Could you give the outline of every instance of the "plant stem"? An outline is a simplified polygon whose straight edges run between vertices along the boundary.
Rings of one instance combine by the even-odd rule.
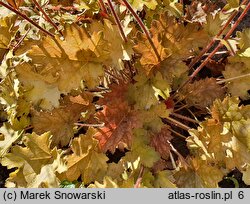
[[[221,84],[235,80],[242,79],[240,78],[250,77],[250,73],[243,75],[230,78],[226,79],[223,79],[215,83],[220,84]]]
[[[82,127],[103,127],[104,125],[104,123],[100,124],[92,124],[78,123],[74,123],[74,125]]]
[[[107,11],[104,3],[103,0],[98,0],[101,10],[106,14],[107,14]]]
[[[167,120],[173,124],[174,125],[183,129],[187,131],[191,129],[191,128],[176,120],[172,118],[169,117],[165,119]]]
[[[179,108],[173,111],[176,112],[177,112],[189,106],[186,104],[184,105]]]
[[[218,34],[214,37],[213,38],[207,46],[201,51],[199,55],[192,60],[188,67],[189,67],[190,70],[197,62],[201,60],[201,59],[204,55],[204,54],[208,52],[208,50],[212,47],[216,40],[218,40],[219,37],[222,33],[227,27],[233,19],[234,19],[238,12],[236,11],[235,11],[228,20],[227,22],[222,28]]]
[[[169,131],[173,133],[174,134],[175,134],[183,139],[185,139],[187,138],[183,135],[170,128],[169,127]]]
[[[223,44],[220,42],[218,46],[214,49],[202,63],[193,73],[186,82],[185,82],[177,89],[176,93],[190,82],[201,70],[209,61],[222,46],[223,48]],[[224,38],[224,40],[227,40],[231,35],[236,28],[245,16],[250,8],[250,2],[249,2],[246,7],[243,11],[239,18],[238,18],[232,27],[228,32]]]
[[[62,35],[63,36],[62,32],[61,32],[57,26],[52,20],[46,13],[40,5],[36,0],[32,0],[36,6],[42,13],[47,21]]]
[[[111,0],[107,0],[109,6],[111,10],[111,12],[114,17],[116,23],[119,29],[121,35],[124,41],[127,42],[127,40],[126,36],[122,27],[122,25],[118,16],[115,11],[113,6]]]
[[[233,13],[221,29],[218,34],[214,37],[213,38],[210,42],[201,52],[197,57],[195,57],[189,65],[189,69],[190,69],[201,59],[204,54],[208,52],[208,50],[212,47],[215,42],[220,36],[229,25],[239,12],[239,10],[235,11]],[[248,0],[244,0],[241,5],[247,5],[245,4],[249,1]]]
[[[30,27],[26,32],[17,43],[13,48],[13,52],[15,52],[20,45],[26,37],[31,29]]]
[[[175,162],[174,158],[171,152],[170,150],[169,154],[172,165],[175,170],[177,167],[176,163]]]
[[[152,40],[151,36],[148,30],[144,24],[141,19],[133,9],[129,2],[126,0],[122,0],[125,5],[127,8],[131,13],[134,17],[145,34],[155,54],[158,60],[158,62],[161,62],[161,58],[159,53],[158,53],[157,49],[154,44]]]
[[[185,116],[175,113],[172,113],[170,114],[178,118],[191,122],[197,124],[199,124],[199,122],[195,120]]]
[[[181,163],[187,167],[188,166],[189,166],[184,158],[175,148],[170,141],[167,141],[171,148],[176,154],[179,158],[180,162],[183,162]]]
[[[140,183],[141,183],[144,172],[144,167],[142,164],[141,166],[138,178],[134,186],[134,188],[139,188],[140,187]]]
[[[1,1],[0,0],[0,5],[1,5],[15,13],[22,18],[26,20],[34,26],[36,27],[43,32],[48,35],[54,38],[55,37],[54,34],[51,33],[43,28],[35,22],[30,19],[29,17],[17,10],[5,3]]]

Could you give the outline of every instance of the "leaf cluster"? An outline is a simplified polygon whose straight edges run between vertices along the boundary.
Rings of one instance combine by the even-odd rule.
[[[0,163],[12,171],[5,183],[6,187],[88,188],[175,187],[218,187],[219,183],[228,173],[237,168],[243,175],[244,182],[250,186],[250,105],[248,105],[250,84],[250,28],[224,38],[235,27],[229,24],[231,16],[249,7],[237,1],[228,1],[221,10],[216,9],[220,6],[212,1],[194,1],[189,5],[185,5],[176,0],[157,0],[81,1],[77,0],[65,1],[50,0],[52,1],[37,1],[38,5],[31,1],[3,1],[0,5],[0,107],[1,112],[0,145]],[[214,49],[211,45],[217,43],[221,44],[221,49],[210,56]],[[200,65],[204,72],[198,72]],[[13,8],[11,12],[5,4]],[[181,141],[179,146],[175,141]]]

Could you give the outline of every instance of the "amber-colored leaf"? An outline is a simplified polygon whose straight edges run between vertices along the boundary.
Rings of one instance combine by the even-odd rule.
[[[57,146],[55,145],[63,146],[67,145],[74,134],[74,130],[73,129],[74,125],[81,116],[81,112],[86,111],[88,106],[83,105],[79,104],[80,103],[86,103],[86,101],[79,101],[81,96],[79,94],[78,99],[78,103],[73,103],[69,103],[62,106],[63,107],[53,109],[51,112],[45,111],[44,112],[32,111],[32,117],[31,122],[33,126],[36,133],[41,134],[45,132],[50,131],[53,136],[52,139],[52,146]],[[70,100],[71,100],[75,101],[77,98],[71,96]]]
[[[111,66],[116,69],[119,70],[123,69],[123,65],[122,60],[130,60],[133,53],[132,47],[132,43],[129,39],[128,42],[124,43],[119,31],[118,26],[114,25],[109,21],[105,20],[104,23],[104,27],[103,31],[104,37],[105,42],[103,47],[100,47],[101,50],[105,50],[109,55],[108,59],[105,62],[105,64]],[[122,28],[125,30],[126,28],[127,27]]]
[[[107,170],[107,163],[106,163],[108,159],[105,155],[105,154],[99,152],[98,144],[97,140],[93,138],[93,134],[96,132],[92,129],[89,129],[86,135],[80,135],[80,137],[76,138],[72,141],[72,148],[73,154],[67,157],[67,163],[68,169],[66,173],[65,174],[68,180],[71,181],[77,180],[80,175],[81,177],[83,182],[86,184],[96,181],[102,182],[102,178],[103,178]]]
[[[33,82],[29,82],[29,86],[33,86],[37,79],[44,81],[52,86],[56,86],[60,92],[68,93],[73,89],[78,89],[81,85],[81,80],[84,80],[87,86],[92,88],[99,83],[99,77],[103,75],[103,71],[99,56],[98,43],[103,42],[100,40],[97,42],[88,35],[84,30],[85,29],[73,24],[71,25],[65,25],[64,38],[62,41],[58,35],[54,40],[49,37],[45,37],[41,40],[28,51],[28,55],[32,60],[32,65],[29,69],[29,74],[33,74]],[[25,82],[24,75],[23,77],[22,67],[17,67],[19,77],[24,84]],[[94,33],[93,37],[101,34]],[[70,43],[70,49],[67,48]],[[105,58],[105,55],[100,57]]]
[[[10,16],[3,18],[0,17],[0,28],[1,26],[0,33],[0,64],[1,66],[1,62],[4,56],[8,51],[10,44],[11,41],[15,33],[13,27],[14,27],[13,24],[16,18],[14,15],[12,16]]]
[[[22,135],[16,131],[12,130],[9,126],[8,124],[3,124],[3,125],[0,129],[0,133],[3,138],[0,141],[0,158],[3,157],[8,151],[10,147],[11,149],[12,144]]]
[[[142,126],[141,120],[137,112],[131,109],[127,102],[125,97],[127,89],[127,85],[125,84],[123,85],[115,85],[111,87],[111,92],[105,94],[103,99],[98,102],[103,105],[103,110],[97,114],[99,121],[105,123],[103,128],[99,128],[97,133],[95,134],[95,138],[99,139],[99,145],[103,152],[109,151],[114,152],[117,147],[123,148],[131,146],[132,134],[133,129]]]
[[[55,148],[52,151],[49,146],[51,142],[49,138],[52,136],[48,133],[39,136],[34,133],[31,135],[27,135],[23,141],[26,147],[16,146],[11,149],[11,153],[8,153],[1,161],[2,165],[7,166],[9,169],[18,167],[18,169],[10,175],[7,185],[14,187],[42,187],[42,183],[48,185],[53,180],[49,180],[54,176],[47,174],[45,165],[52,165],[48,168],[53,168],[53,172],[56,173],[56,172],[61,173],[65,171],[66,167],[63,160],[61,158],[61,152]],[[54,182],[53,187],[58,187],[59,180],[54,177],[57,181],[57,186]]]
[[[177,73],[179,72],[183,72],[183,66],[178,67],[176,66],[182,62],[194,52],[200,48],[206,45],[209,39],[208,34],[202,29],[198,23],[191,23],[185,26],[177,21],[173,16],[169,16],[167,12],[160,14],[156,19],[152,21],[150,31],[153,41],[161,59],[160,62],[156,57],[155,53],[150,45],[149,41],[141,34],[137,37],[138,39],[137,45],[135,47],[135,51],[141,55],[140,61],[144,69],[147,74],[151,72],[151,70],[159,68],[160,63],[162,67],[167,72],[171,71],[168,75],[172,74],[172,70]]]
[[[160,40],[159,40],[157,35],[155,36],[153,36],[152,40],[159,56],[160,56],[161,61],[159,61],[156,52],[152,47],[152,46],[147,39],[145,35],[139,32],[137,35],[138,44],[134,47],[135,51],[135,52],[140,53],[141,57],[140,61],[141,65],[143,65],[147,75],[148,74],[149,74],[153,68],[154,67],[160,64],[160,62],[162,61],[171,55],[171,50],[162,46]]]
[[[6,0],[10,5],[16,9],[20,8],[18,7],[21,6],[23,4],[24,0]]]
[[[100,183],[97,181],[96,180],[94,184],[91,184],[87,187],[90,188],[117,188],[119,187],[116,181],[115,182],[112,178],[105,176],[103,180],[103,183]]]

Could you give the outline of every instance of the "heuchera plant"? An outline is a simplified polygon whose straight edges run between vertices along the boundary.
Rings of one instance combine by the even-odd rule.
[[[0,163],[12,171],[5,182],[5,187],[47,187],[51,188],[62,187],[88,188],[119,187],[218,187],[218,183],[230,172],[236,168],[243,174],[243,181],[250,186],[250,107],[249,103],[250,75],[250,28],[235,32],[250,8],[249,0],[229,0],[215,3],[207,0],[200,1],[196,0],[188,5],[185,1],[169,0],[83,0],[0,0],[0,106],[1,112],[0,145]]]

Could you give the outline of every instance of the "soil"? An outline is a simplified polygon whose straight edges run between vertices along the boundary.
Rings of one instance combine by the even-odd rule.
[[[0,188],[4,188],[5,186],[4,187],[6,179],[9,177],[9,173],[12,172],[5,167],[0,164]]]

